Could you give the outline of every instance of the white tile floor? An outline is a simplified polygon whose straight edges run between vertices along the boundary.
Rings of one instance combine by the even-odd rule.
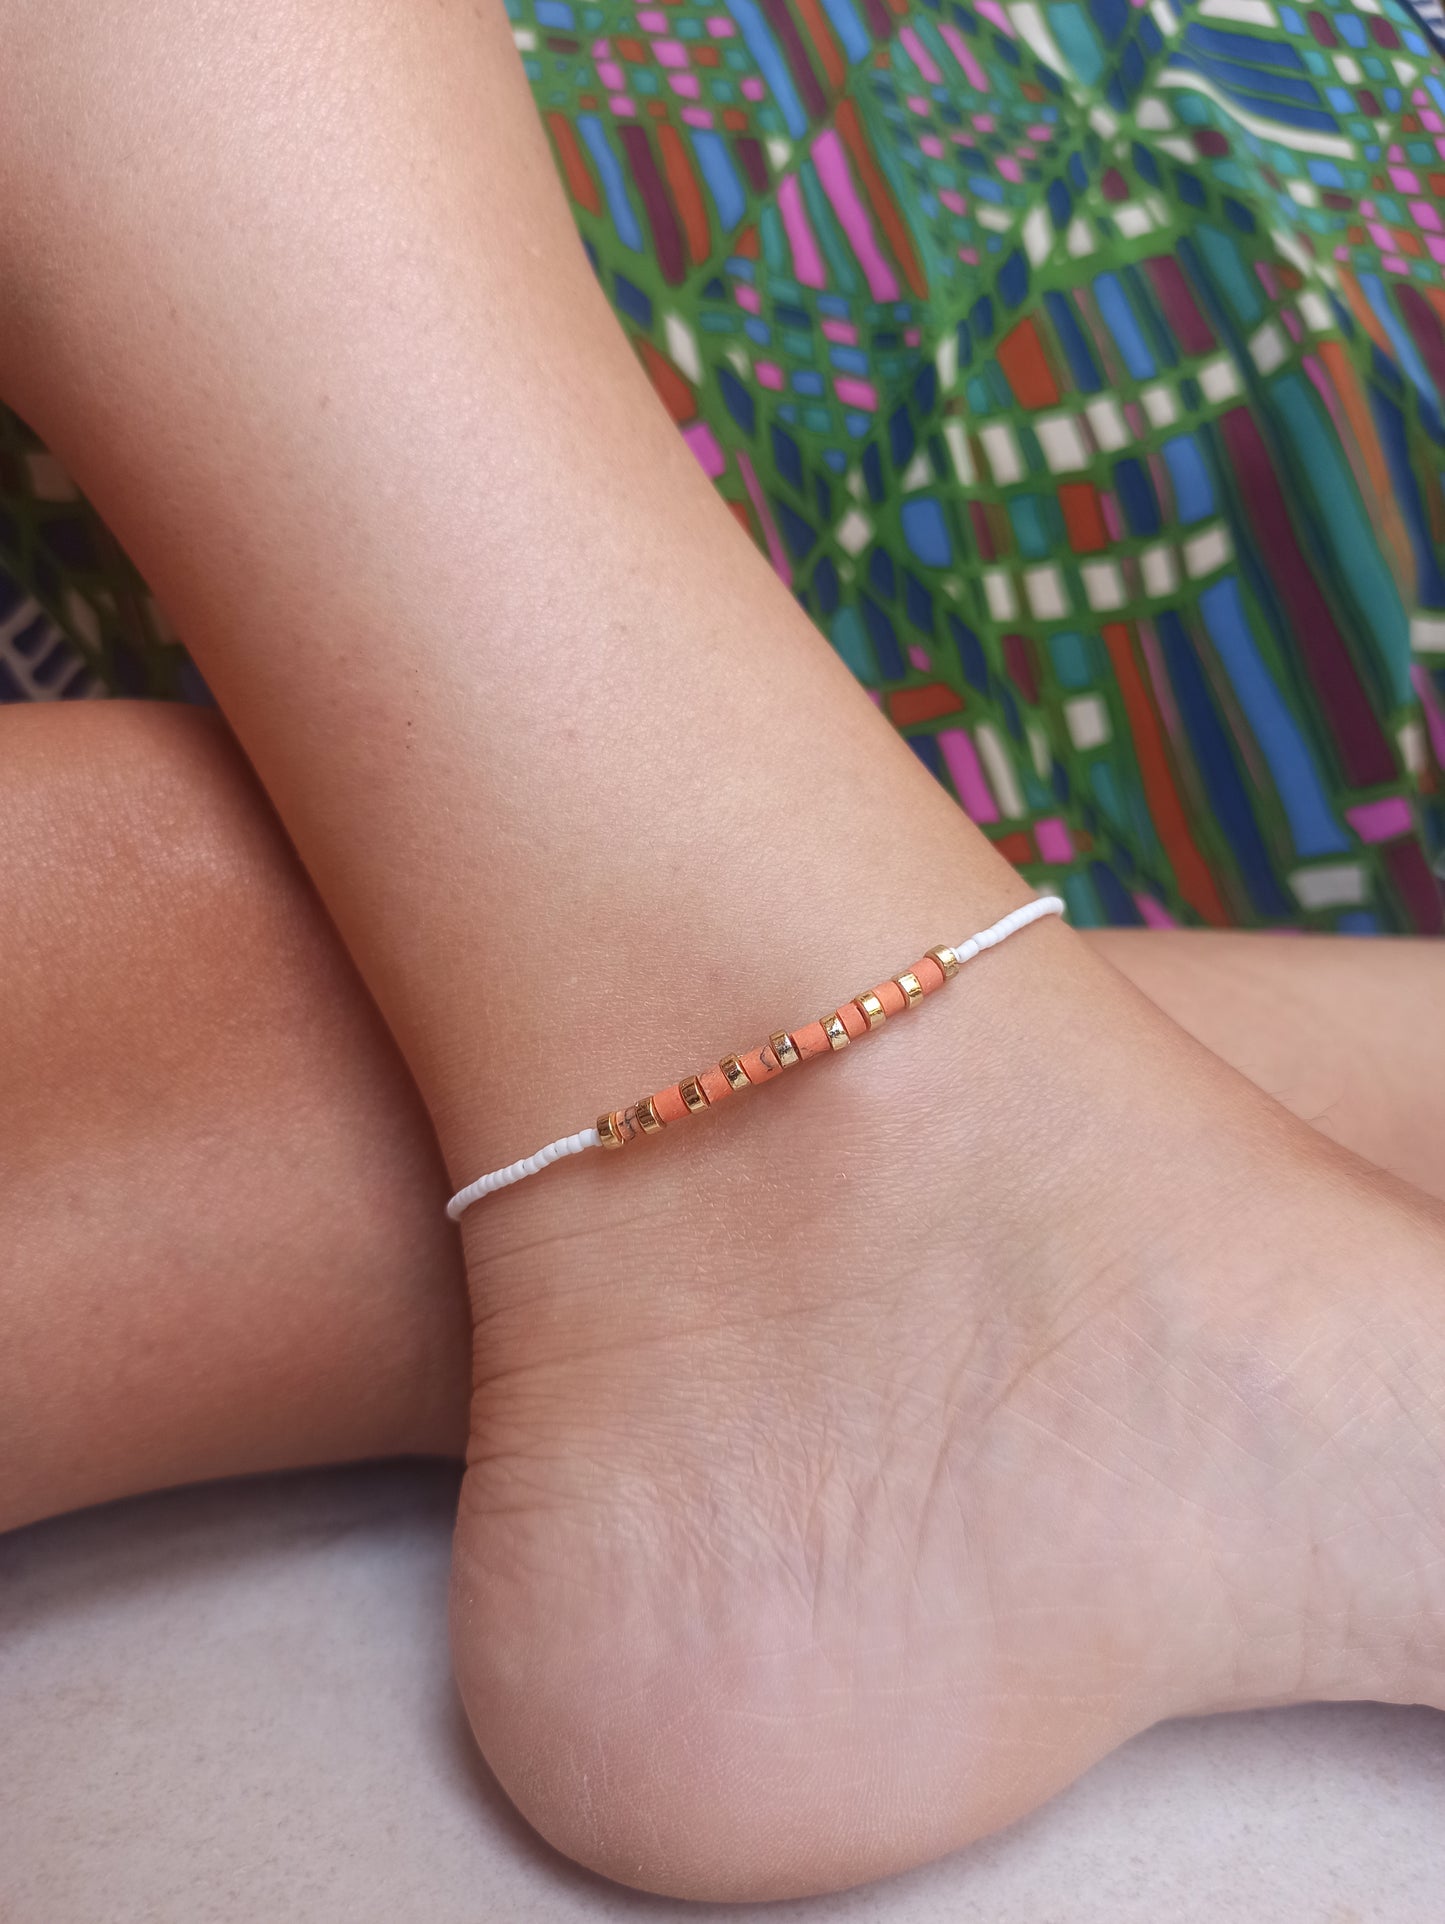
[[[442,1622],[453,1475],[432,1467],[388,1467],[226,1487],[127,1504],[0,1539],[0,1919],[5,1924],[619,1924],[750,1916],[634,1897],[559,1862],[516,1820],[478,1763],[450,1691]],[[864,1892],[770,1909],[777,1924],[1445,1924],[1445,1716],[1350,1705],[1165,1726],[1126,1747],[1037,1817],[964,1855]]]

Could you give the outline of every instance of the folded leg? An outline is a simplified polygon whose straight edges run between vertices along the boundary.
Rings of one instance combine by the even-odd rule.
[[[440,1211],[445,1189],[425,1110],[250,774],[214,718],[158,706],[86,704],[0,711],[0,809],[8,850],[0,881],[0,1481],[0,1526],[174,1482],[363,1456],[460,1450],[467,1381],[465,1297],[456,1242]]]
[[[692,1896],[765,1896],[832,1887],[911,1864],[1013,1819],[1156,1717],[1301,1694],[1445,1698],[1441,1404],[1445,1231],[1439,1208],[1305,1128],[1184,1034],[1057,924],[1032,930],[866,1047],[616,1157],[592,1156],[489,1201],[464,1226],[478,1366],[454,1583],[454,1654],[473,1727],[519,1806],[560,1846],[619,1877]],[[794,1026],[1021,901],[1025,890],[879,719],[717,502],[619,339],[574,242],[499,7],[287,0],[256,10],[15,0],[10,69],[68,135],[62,146],[5,123],[0,380],[97,503],[154,584],[213,686],[409,1065],[458,1183],[777,1026]]]

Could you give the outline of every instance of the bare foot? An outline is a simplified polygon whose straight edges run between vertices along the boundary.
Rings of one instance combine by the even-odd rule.
[[[503,1782],[554,1842],[621,1878],[694,1895],[764,1895],[843,1884],[946,1850],[1031,1806],[1129,1732],[1167,1712],[1303,1694],[1440,1695],[1429,1647],[1436,1630],[1440,1219],[1308,1136],[1166,1026],[1059,929],[1030,931],[892,1034],[659,1144],[551,1174],[474,1212],[467,1234],[481,1364],[458,1562],[456,1654],[473,1719]],[[188,638],[404,1055],[458,1182],[546,1139],[568,1120],[818,1010],[971,921],[989,923],[1018,886],[887,729],[719,504],[610,322],[567,220],[502,10],[380,4],[96,8],[18,6],[6,69],[45,111],[6,123],[5,362],[11,395],[95,501]],[[58,163],[41,123],[73,134]]]
[[[695,1898],[758,1899],[848,1886],[956,1848],[1032,1808],[1129,1735],[1165,1716],[1316,1696],[1441,1701],[1440,1407],[1445,1251],[1439,1212],[1310,1134],[1159,1017],[1067,932],[1048,925],[984,958],[932,1004],[846,1056],[620,1157],[584,1159],[480,1206],[466,1220],[477,1329],[473,1434],[457,1542],[453,1637],[463,1693],[486,1755],[523,1811],[560,1849],[622,1881]]]

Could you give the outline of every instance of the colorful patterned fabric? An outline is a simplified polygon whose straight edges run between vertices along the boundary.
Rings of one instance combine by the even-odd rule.
[[[1441,18],[1386,0],[1293,7],[1270,0],[695,0],[510,0],[515,36],[588,252],[626,332],[695,455],[796,596],[934,773],[1030,880],[1064,893],[1075,920],[1438,931],[1445,803],[1445,70],[1433,39]],[[15,662],[14,621],[59,622],[75,648],[57,659],[114,686],[174,693],[186,669],[150,602],[46,456],[9,421],[0,426],[0,559],[28,600],[0,622],[14,680],[44,682],[51,627]]]

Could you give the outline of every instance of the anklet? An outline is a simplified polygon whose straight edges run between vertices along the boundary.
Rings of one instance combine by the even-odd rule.
[[[559,1159],[593,1148],[620,1149],[640,1135],[653,1135],[689,1115],[714,1106],[732,1094],[766,1082],[806,1060],[836,1052],[914,1006],[957,974],[962,965],[1043,917],[1064,914],[1065,903],[1055,895],[1035,899],[959,945],[935,947],[914,965],[795,1032],[773,1032],[767,1043],[744,1056],[725,1055],[715,1067],[688,1077],[622,1110],[601,1115],[594,1126],[554,1141],[530,1156],[477,1179],[452,1197],[445,1212],[453,1222],[481,1198],[537,1173]]]

